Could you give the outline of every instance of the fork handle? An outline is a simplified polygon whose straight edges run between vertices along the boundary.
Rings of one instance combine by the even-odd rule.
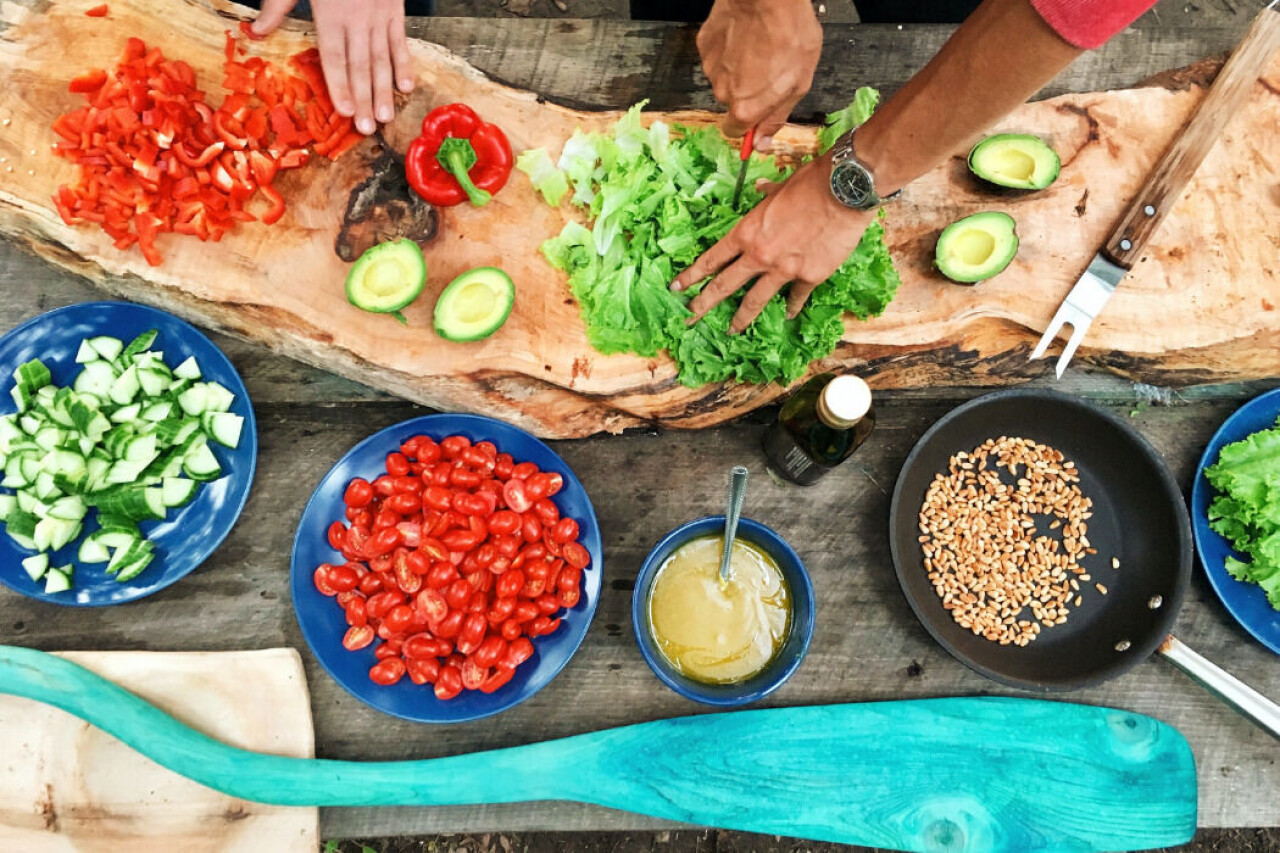
[[[1131,269],[1224,128],[1249,96],[1259,77],[1263,74],[1274,51],[1280,47],[1280,11],[1269,7],[1261,11],[1218,75],[1192,117],[1171,145],[1125,211],[1116,227],[1104,245],[1103,252],[1108,259],[1126,270]]]

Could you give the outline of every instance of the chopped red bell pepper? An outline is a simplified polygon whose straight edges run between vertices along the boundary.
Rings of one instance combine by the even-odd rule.
[[[100,4],[86,10],[84,14],[90,17],[103,17],[107,16],[109,10],[107,4]]]
[[[69,91],[73,93],[90,93],[96,91],[106,82],[107,74],[103,69],[93,69],[77,76],[72,79],[69,84]]]
[[[476,206],[486,204],[493,194],[504,186],[513,165],[512,149],[505,135],[497,126],[482,122],[475,112],[464,104],[451,104],[434,109],[423,119],[421,135],[410,144],[406,154],[406,176],[411,187],[428,202],[440,206],[454,206],[468,199]]]

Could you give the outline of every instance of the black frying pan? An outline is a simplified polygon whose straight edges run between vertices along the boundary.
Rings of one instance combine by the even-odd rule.
[[[922,624],[951,654],[976,671],[999,682],[1030,690],[1063,690],[1081,688],[1119,675],[1155,652],[1169,632],[1189,583],[1193,553],[1189,517],[1180,490],[1156,450],[1134,429],[1117,416],[1071,396],[1049,390],[1017,389],[982,396],[951,411],[928,430],[907,458],[894,490],[890,520],[893,561],[904,593]],[[956,625],[925,574],[917,518],[929,484],[937,473],[946,473],[951,456],[1003,435],[1024,437],[1058,449],[1079,468],[1081,491],[1095,503],[1087,535],[1098,553],[1081,561],[1094,579],[1086,584],[1083,606],[1073,609],[1067,623],[1047,629],[1027,647],[1000,646]],[[1105,597],[1091,587],[1098,581],[1109,589]],[[1113,555],[1121,561],[1119,571],[1110,566]]]
[[[1189,516],[1182,494],[1158,452],[1126,420],[1077,398],[1044,389],[1015,389],[984,395],[951,411],[928,430],[909,455],[895,485],[890,514],[891,551],[898,579],[911,608],[931,635],[958,660],[994,681],[1025,689],[1043,691],[1079,689],[1122,674],[1158,651],[1219,697],[1280,738],[1280,708],[1174,639],[1169,633],[1189,584],[1193,552]],[[1023,437],[1055,447],[1077,465],[1082,492],[1094,502],[1087,536],[1098,553],[1081,561],[1094,580],[1108,586],[1107,596],[1090,589],[1066,623],[1046,629],[1028,647],[1001,646],[960,627],[942,605],[923,566],[917,518],[930,481],[948,470],[950,457],[1004,435]],[[1121,561],[1118,571],[1110,565],[1113,555]]]

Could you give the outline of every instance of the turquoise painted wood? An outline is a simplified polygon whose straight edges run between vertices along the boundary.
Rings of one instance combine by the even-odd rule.
[[[731,712],[651,722],[510,749],[420,761],[368,763],[278,757],[235,749],[201,735],[125,690],[70,662],[38,651],[0,645],[0,691],[55,705],[101,728],[163,766],[231,796],[272,804],[338,806],[480,804],[536,800],[573,800],[702,825],[914,851],[1036,851],[1129,850],[1180,844],[1192,838],[1196,825],[1196,780],[1192,753],[1180,732],[1152,718],[1123,711],[1030,699],[950,698]]]

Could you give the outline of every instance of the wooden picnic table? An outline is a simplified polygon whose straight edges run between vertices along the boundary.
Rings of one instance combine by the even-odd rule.
[[[445,728],[404,722],[370,709],[340,688],[305,649],[287,590],[290,547],[307,495],[335,461],[371,432],[422,413],[422,408],[274,355],[264,348],[215,335],[246,381],[257,413],[261,445],[256,482],[243,516],[224,544],[198,571],[170,588],[130,605],[72,611],[4,592],[0,597],[0,625],[7,642],[43,649],[222,650],[291,646],[302,650],[308,673],[319,756],[348,759],[426,758],[512,745],[706,710],[665,689],[647,669],[633,641],[629,612],[633,580],[646,552],[664,533],[687,519],[717,511],[728,467],[745,463],[754,474],[745,512],[785,534],[808,563],[818,595],[817,629],[808,658],[790,683],[761,705],[774,706],[971,694],[1026,695],[985,680],[948,656],[915,620],[894,578],[887,538],[889,495],[906,453],[932,422],[980,389],[935,387],[879,395],[877,430],[852,461],[809,490],[785,486],[766,475],[758,445],[769,411],[708,431],[625,434],[556,443],[555,447],[585,484],[599,515],[605,550],[604,593],[587,639],[568,667],[541,694],[495,718]],[[443,18],[411,21],[413,33],[448,46],[494,77],[575,106],[616,109],[645,98],[660,108],[714,107],[700,71],[691,27],[618,21]],[[1209,695],[1164,661],[1153,659],[1108,684],[1059,697],[1145,712],[1175,725],[1188,737],[1199,763],[1201,826],[1280,826],[1280,744]],[[1198,455],[1214,430],[1244,400],[1278,383],[1270,381],[1149,393],[1117,377],[1073,374],[1055,385],[1125,414],[1156,445],[1188,491]],[[534,803],[484,807],[329,809],[322,813],[323,837],[493,830],[642,829],[666,825],[637,816],[574,804]],[[951,28],[828,25],[822,66],[798,117],[837,108],[860,83],[893,91],[933,54]],[[1230,26],[1133,28],[1064,73],[1045,93],[1124,86],[1229,49],[1249,22],[1243,13]],[[1198,569],[1175,629],[1179,638],[1272,697],[1280,697],[1280,662],[1229,618]],[[87,283],[0,242],[0,331],[57,306],[102,297]]]

